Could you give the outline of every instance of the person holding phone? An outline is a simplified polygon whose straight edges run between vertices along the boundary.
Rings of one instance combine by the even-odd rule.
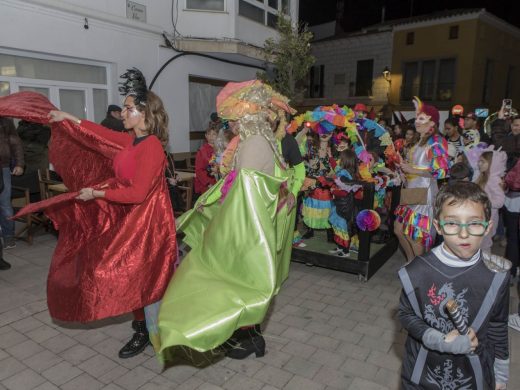
[[[491,127],[491,140],[493,145],[497,148],[502,146],[502,150],[506,152],[508,156],[507,165],[507,172],[513,167],[520,155],[520,115],[512,116],[512,103],[511,99],[504,99],[502,106],[498,113],[498,119],[492,122]]]

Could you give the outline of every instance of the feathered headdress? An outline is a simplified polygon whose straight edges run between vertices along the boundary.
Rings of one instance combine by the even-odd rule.
[[[119,77],[126,80],[121,82],[119,87],[119,91],[122,95],[127,96],[133,96],[135,100],[135,104],[146,105],[148,89],[147,87],[145,78],[141,72],[137,68],[127,69],[127,71]]]
[[[413,100],[414,105],[416,109],[416,116],[422,113],[426,114],[426,115],[430,116],[432,122],[433,121],[438,127],[439,125],[439,121],[440,117],[438,109],[436,107],[423,103],[419,98],[415,96]]]

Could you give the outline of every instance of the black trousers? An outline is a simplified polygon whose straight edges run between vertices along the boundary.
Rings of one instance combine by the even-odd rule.
[[[520,227],[519,228],[520,219],[520,213],[516,212],[511,212],[505,209],[504,218],[504,222],[506,230],[507,245],[506,246],[505,257],[512,262],[512,266],[511,273],[515,276],[519,265]]]

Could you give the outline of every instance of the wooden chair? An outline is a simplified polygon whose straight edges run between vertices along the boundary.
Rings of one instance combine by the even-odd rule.
[[[48,169],[42,170],[38,169],[38,177],[40,189],[41,198],[42,200],[51,198],[53,196],[60,193],[67,192],[66,188],[62,182],[53,178],[51,171]]]
[[[15,221],[23,223],[23,226],[19,230],[15,232],[15,238],[24,239],[31,246],[33,242],[33,224],[40,222],[38,217],[36,217],[32,212],[22,217],[16,219]],[[30,203],[30,192],[29,188],[20,187],[16,186],[12,186],[11,203],[15,213]]]

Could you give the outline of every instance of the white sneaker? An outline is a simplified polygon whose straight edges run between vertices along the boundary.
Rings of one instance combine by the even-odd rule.
[[[336,247],[336,248],[332,250],[328,250],[329,253],[332,254],[337,254],[342,251],[339,247]]]
[[[508,324],[509,327],[518,331],[520,331],[520,317],[518,313],[513,314],[509,315]]]
[[[339,250],[336,255],[337,256],[343,258],[350,257],[350,253],[348,252],[343,251],[345,250]]]

